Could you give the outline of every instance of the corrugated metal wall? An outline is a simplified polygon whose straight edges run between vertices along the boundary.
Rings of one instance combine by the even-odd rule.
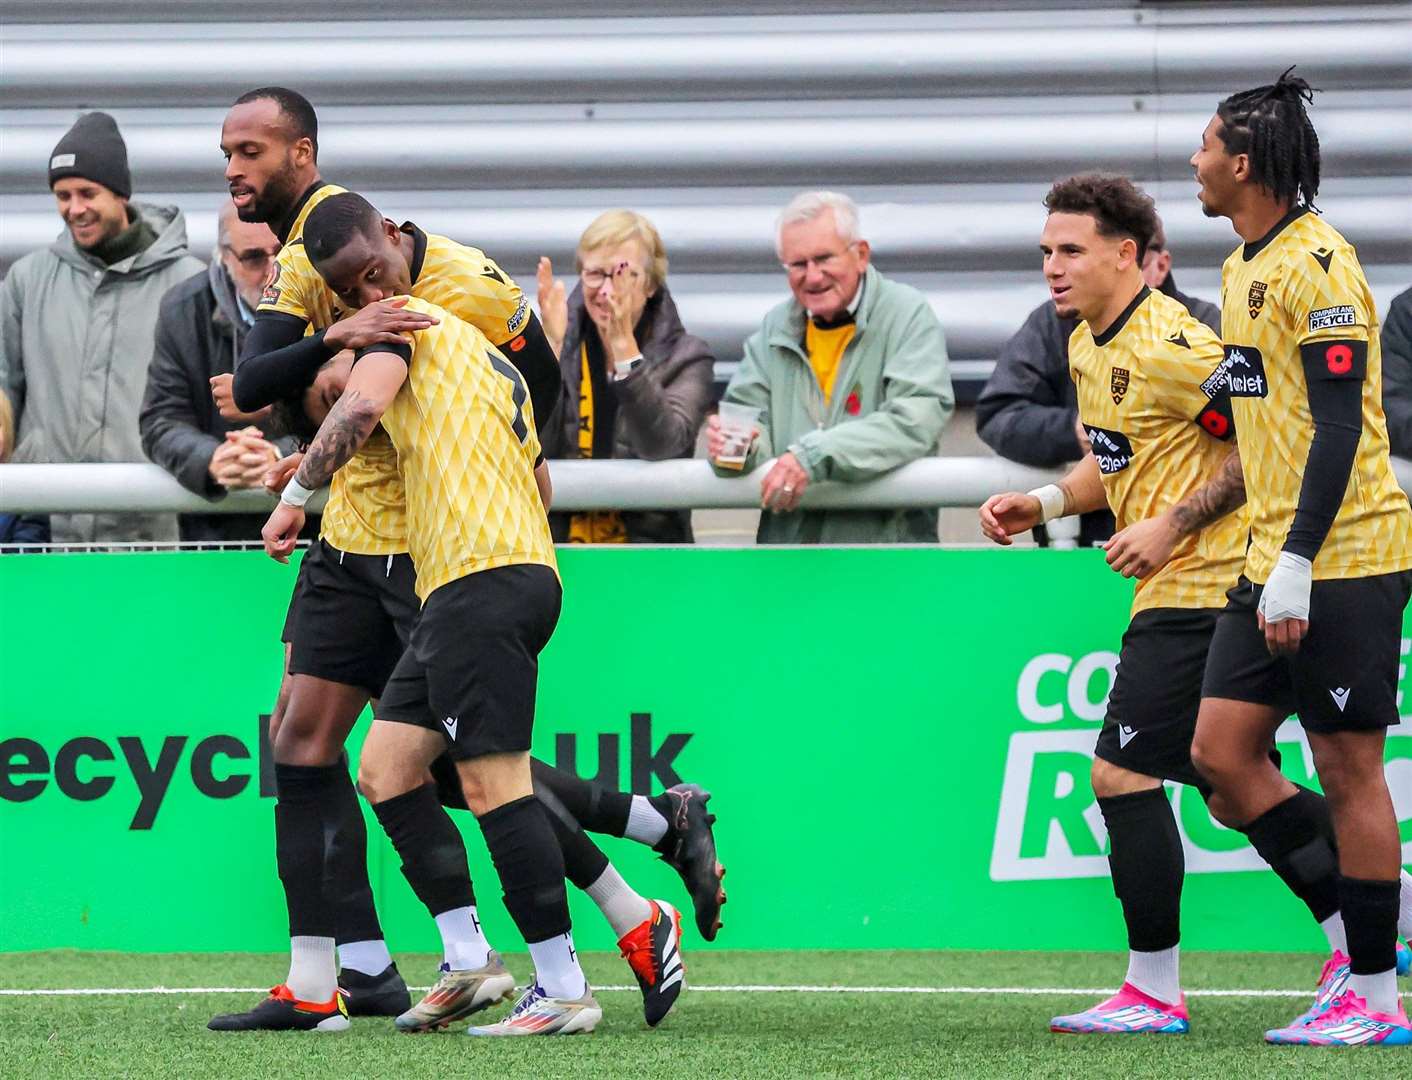
[[[296,6],[304,22],[208,22],[229,5],[10,0],[0,38],[0,266],[51,240],[59,227],[45,183],[46,155],[78,111],[101,106],[116,115],[127,139],[138,197],[181,204],[198,254],[209,252],[223,186],[217,140],[223,108],[244,89],[277,82],[303,90],[321,111],[321,162],[327,178],[361,189],[386,211],[483,247],[528,284],[540,253],[569,272],[576,235],[599,210],[622,205],[646,211],[660,226],[670,251],[673,287],[688,326],[711,339],[725,364],[785,287],[773,255],[773,214],[802,187],[839,187],[860,200],[877,264],[926,290],[942,317],[961,378],[982,379],[996,348],[1044,294],[1034,249],[1049,180],[1087,166],[1125,171],[1158,195],[1183,287],[1215,299],[1221,260],[1234,244],[1228,222],[1201,217],[1186,162],[1220,95],[1272,78],[1292,62],[1323,91],[1314,114],[1326,157],[1322,208],[1358,246],[1381,303],[1412,281],[1412,28],[1408,5],[1224,5],[1108,3],[1077,10],[1026,2],[900,14],[894,1],[827,5],[853,14],[703,17],[701,2],[654,4],[655,18],[568,18],[569,4],[529,3],[522,19],[415,19],[465,5],[401,3],[398,23],[347,21],[373,5],[316,1]],[[239,8],[248,17],[270,12],[263,0]],[[726,4],[711,11],[761,10],[759,5]]]

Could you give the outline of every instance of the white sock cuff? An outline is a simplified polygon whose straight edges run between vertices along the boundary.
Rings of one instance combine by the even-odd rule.
[[[651,804],[646,796],[633,795],[625,833],[627,838],[649,845],[655,845],[665,836],[669,823]]]
[[[1126,981],[1149,996],[1169,1005],[1179,1004],[1181,997],[1179,970],[1179,945],[1172,948],[1153,952],[1130,951],[1128,971]]]
[[[598,878],[584,890],[599,908],[620,939],[651,916],[651,904],[627,883],[610,863]]]

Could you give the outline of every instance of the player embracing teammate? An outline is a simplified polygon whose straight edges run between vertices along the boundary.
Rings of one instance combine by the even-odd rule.
[[[1385,728],[1398,722],[1395,699],[1402,617],[1412,580],[1412,513],[1391,472],[1381,395],[1376,314],[1352,246],[1312,211],[1319,171],[1317,139],[1304,109],[1309,87],[1287,73],[1277,82],[1222,101],[1193,160],[1207,215],[1229,217],[1245,243],[1224,265],[1223,344],[1169,300],[1144,289],[1136,265],[1151,234],[1151,202],[1123,178],[1090,176],[1061,181],[1049,192],[1043,243],[1046,278],[1060,312],[1082,318],[1069,346],[1081,417],[1096,451],[1056,486],[995,496],[981,510],[983,530],[997,542],[1049,518],[1111,505],[1121,530],[1107,546],[1110,565],[1140,580],[1093,769],[1094,788],[1110,835],[1112,876],[1129,931],[1129,975],[1117,995],[1082,1013],[1054,1019],[1052,1030],[1077,1033],[1186,1032],[1189,1024],[1177,972],[1183,849],[1161,779],[1183,780],[1201,789],[1214,817],[1240,830],[1319,922],[1332,947],[1312,1006],[1287,1027],[1266,1033],[1272,1044],[1412,1045],[1412,1030],[1397,998],[1395,971],[1407,965],[1396,935],[1412,932],[1409,878],[1401,869],[1397,823],[1383,773]],[[1299,713],[1327,799],[1284,779],[1273,751],[1274,731],[1290,712]],[[1238,452],[1225,455],[1220,444],[1238,437]]]

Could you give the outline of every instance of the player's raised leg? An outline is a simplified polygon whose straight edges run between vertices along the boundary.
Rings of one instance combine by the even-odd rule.
[[[693,903],[697,927],[703,938],[713,940],[721,928],[720,912],[727,899],[722,882],[726,868],[719,862],[713,828],[717,816],[706,809],[712,794],[696,784],[679,784],[656,796],[619,792],[586,780],[534,758],[531,764],[536,793],[549,792],[587,832],[624,837],[652,847],[681,876]]]
[[[536,787],[536,794],[545,807],[563,853],[567,879],[592,899],[618,936],[620,949],[634,974],[643,997],[644,1017],[649,1026],[655,1026],[668,1014],[685,986],[685,964],[681,954],[681,917],[674,907],[665,901],[645,899],[632,888],[551,791]]]

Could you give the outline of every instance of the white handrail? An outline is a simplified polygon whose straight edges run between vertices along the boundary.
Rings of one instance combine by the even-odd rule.
[[[218,513],[257,512],[272,507],[274,499],[262,492],[240,491],[210,502],[184,489],[165,471],[153,464],[12,464],[0,466],[0,512],[19,513],[83,512],[151,512]],[[702,460],[662,461],[551,461],[555,510],[752,508],[758,506],[765,465],[749,476],[721,478]],[[998,490],[1025,490],[1054,479],[1052,473],[1020,466],[998,458],[925,458],[869,482],[812,484],[804,496],[805,508],[975,507]]]
[[[250,513],[269,509],[275,500],[263,492],[241,491],[210,502],[182,488],[170,474],[153,464],[0,464],[0,513],[109,512]],[[769,463],[747,476],[718,478],[704,460],[659,461],[551,461],[555,509],[576,511],[600,509],[746,509],[758,507],[760,484]],[[1055,473],[1017,465],[997,457],[923,458],[872,481],[849,484],[835,482],[810,485],[802,504],[812,509],[931,507],[978,507],[990,494],[1007,490],[1026,490],[1054,479]],[[1412,461],[1396,458],[1392,462],[1402,488],[1412,494]],[[322,508],[322,493],[309,504],[315,509]]]

